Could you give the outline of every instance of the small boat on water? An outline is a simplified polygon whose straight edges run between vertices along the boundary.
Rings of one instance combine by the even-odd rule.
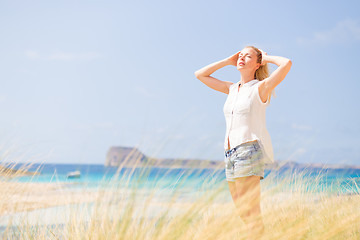
[[[67,173],[67,178],[80,178],[81,176],[81,172],[79,171],[75,171]]]

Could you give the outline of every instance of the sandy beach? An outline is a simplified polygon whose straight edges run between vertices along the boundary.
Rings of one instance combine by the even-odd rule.
[[[3,215],[13,213],[57,206],[78,203],[90,202],[95,200],[99,193],[98,192],[82,191],[81,192],[69,189],[66,188],[67,184],[57,183],[28,183],[6,182],[0,182],[0,193],[1,197],[0,204],[0,216]]]

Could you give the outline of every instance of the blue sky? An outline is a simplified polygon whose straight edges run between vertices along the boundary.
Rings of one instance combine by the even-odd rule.
[[[270,55],[278,55],[290,58],[293,62],[293,66],[285,80],[276,88],[276,94],[267,110],[267,127],[271,136],[276,159],[307,163],[360,164],[360,113],[357,94],[360,88],[360,79],[357,72],[360,49],[360,28],[359,1],[342,2],[334,1],[255,1],[182,1],[0,1],[0,77],[2,85],[0,89],[0,149],[3,159],[16,158],[20,160],[53,163],[103,163],[109,146],[135,146],[149,156],[179,158],[186,157],[215,160],[223,160],[223,144],[225,133],[225,121],[222,110],[227,95],[208,88],[194,77],[194,72],[199,68],[232,55],[247,45],[254,45],[263,49]],[[240,80],[240,75],[234,66],[228,66],[212,74],[219,79],[236,82]]]

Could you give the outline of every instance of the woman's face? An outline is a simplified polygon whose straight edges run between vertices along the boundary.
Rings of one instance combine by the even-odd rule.
[[[257,56],[256,51],[251,48],[244,48],[244,49],[240,51],[239,56],[237,62],[237,68],[239,71],[244,70],[250,70],[255,72],[259,67],[261,63],[257,63]]]

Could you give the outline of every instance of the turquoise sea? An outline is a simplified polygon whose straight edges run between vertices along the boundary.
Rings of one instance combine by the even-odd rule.
[[[36,176],[27,176],[14,178],[10,181],[23,182],[63,183],[67,186],[73,188],[89,188],[103,186],[111,182],[115,182],[125,187],[134,186],[142,188],[164,187],[165,188],[187,188],[195,190],[199,189],[210,188],[217,184],[221,184],[226,183],[225,177],[225,173],[223,169],[205,169],[173,168],[159,168],[155,167],[147,168],[126,168],[106,167],[102,165],[78,164],[32,164],[29,170],[33,171],[37,170],[41,174]],[[262,180],[262,184],[271,181],[271,185],[283,184],[282,188],[289,188],[301,180],[305,183],[305,187],[312,191],[326,191],[330,193],[347,194],[359,194],[360,180],[360,169],[354,169],[350,168],[338,169],[300,168],[282,168],[278,170],[265,170],[265,180]],[[81,178],[67,178],[67,174],[73,171],[81,171]]]

